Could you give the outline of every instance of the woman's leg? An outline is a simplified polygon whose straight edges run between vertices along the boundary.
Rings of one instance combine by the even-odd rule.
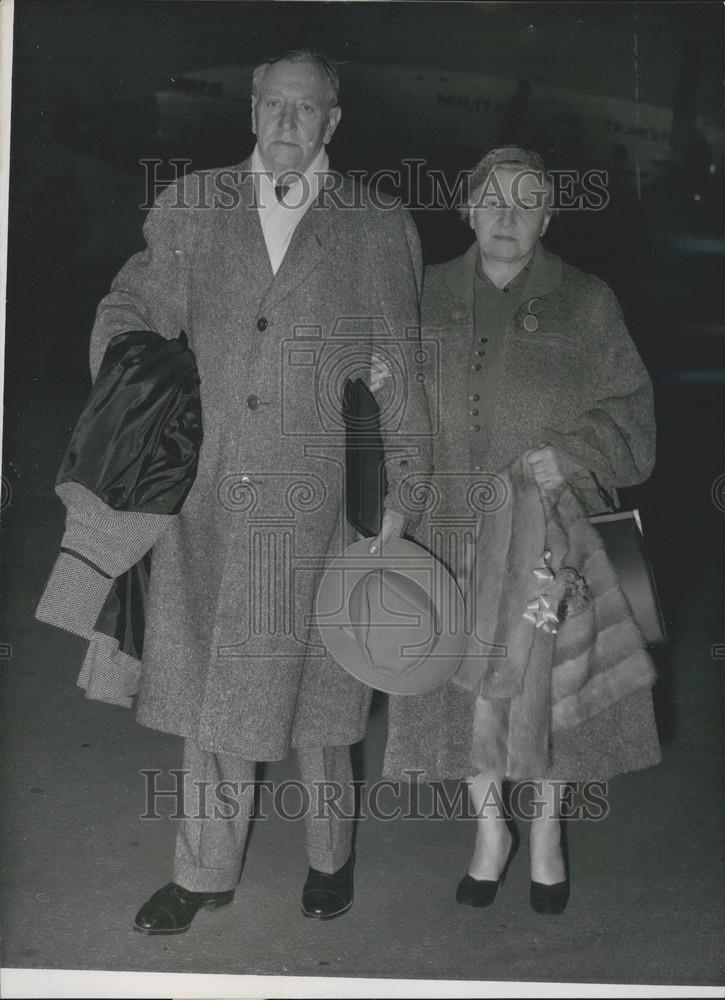
[[[537,797],[541,803],[541,815],[531,821],[529,845],[531,880],[544,885],[551,885],[565,881],[566,871],[561,836],[562,832],[560,815],[561,795],[564,784],[551,780],[540,781],[541,795]]]
[[[482,773],[468,779],[471,803],[476,816],[476,836],[473,854],[468,869],[468,874],[476,880],[498,880],[504,868],[512,847],[512,835],[508,827],[503,809],[502,790],[502,776],[491,773]]]

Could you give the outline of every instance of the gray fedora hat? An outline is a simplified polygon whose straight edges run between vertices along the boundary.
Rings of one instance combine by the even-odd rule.
[[[369,554],[369,538],[353,543],[325,570],[317,592],[315,609],[316,621],[323,640],[335,660],[349,673],[370,687],[392,694],[421,694],[441,685],[453,674],[461,659],[465,646],[465,612],[463,598],[454,578],[442,563],[420,545],[395,536],[385,544],[381,552]]]

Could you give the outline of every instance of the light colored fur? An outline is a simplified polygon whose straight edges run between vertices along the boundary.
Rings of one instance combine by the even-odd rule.
[[[581,724],[637,690],[651,686],[656,676],[642,637],[596,530],[591,526],[574,491],[568,486],[556,496],[540,494],[525,460],[517,460],[507,471],[511,510],[490,515],[479,537],[479,548],[474,570],[478,595],[497,596],[497,603],[479,609],[488,634],[508,646],[507,658],[469,658],[453,678],[454,683],[476,694],[471,761],[478,767],[514,778],[535,777],[547,772],[552,732]],[[551,551],[551,565],[556,575],[568,567],[580,573],[587,583],[587,600],[571,610],[554,635],[522,618],[528,601],[543,591],[532,570],[541,565],[544,548]],[[497,587],[490,577],[505,562],[506,580]]]

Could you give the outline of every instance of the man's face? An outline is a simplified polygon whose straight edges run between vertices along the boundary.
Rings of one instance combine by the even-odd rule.
[[[495,261],[516,263],[526,259],[531,255],[538,240],[546,231],[550,218],[550,212],[546,209],[541,179],[524,167],[494,167],[481,189],[474,193],[469,217],[471,227],[475,232],[482,257]]]
[[[287,169],[304,172],[324,144],[329,142],[341,116],[340,107],[328,108],[328,89],[318,69],[311,63],[281,61],[271,66],[265,73],[259,86],[257,95],[252,97],[252,129],[257,138],[260,153],[265,165],[276,176]]]

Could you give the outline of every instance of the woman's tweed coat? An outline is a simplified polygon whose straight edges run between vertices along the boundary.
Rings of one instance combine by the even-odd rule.
[[[248,160],[239,166],[190,176],[162,192],[144,227],[147,248],[127,262],[99,307],[91,340],[91,368],[95,376],[109,339],[120,331],[150,329],[170,338],[185,330],[199,368],[204,436],[196,481],[178,518],[154,548],[137,718],[142,724],[193,739],[203,750],[231,752],[255,760],[282,759],[291,745],[349,744],[363,737],[371,692],[333,662],[310,619],[315,589],[327,558],[337,556],[352,538],[344,520],[344,432],[340,417],[340,396],[345,379],[369,373],[371,331],[406,369],[404,405],[384,432],[389,489],[386,505],[399,511],[398,484],[402,474],[427,472],[430,460],[427,406],[421,383],[414,378],[421,254],[412,220],[398,207],[364,204],[346,182],[310,208],[299,224],[277,275],[272,272],[255,203]]]
[[[430,482],[411,486],[410,498],[424,514],[413,536],[443,559],[460,580],[465,576],[465,547],[473,541],[476,520],[503,500],[496,474],[528,450],[548,441],[593,473],[581,475],[574,485],[590,514],[606,508],[600,488],[616,500],[616,488],[639,484],[651,474],[655,455],[655,430],[651,381],[624,324],[617,299],[604,282],[562,262],[538,243],[519,305],[506,330],[502,372],[484,472],[473,472],[469,443],[469,379],[474,325],[474,274],[479,247],[474,243],[466,254],[446,264],[426,269],[421,307],[422,337],[439,341],[441,375],[437,393],[429,399],[434,428],[433,449],[434,471]],[[430,694],[412,698],[389,698],[389,733],[384,769],[387,776],[398,776],[403,770],[421,768],[432,778],[462,777],[472,772],[470,757],[474,702],[472,696],[450,682]],[[659,755],[650,691],[637,692],[583,725],[554,735],[552,774],[563,779],[600,778],[657,762]],[[528,331],[523,323],[533,301],[539,328]]]

